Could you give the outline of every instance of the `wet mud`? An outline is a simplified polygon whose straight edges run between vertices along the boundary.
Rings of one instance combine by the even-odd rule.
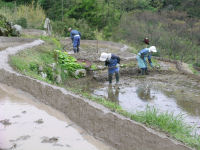
[[[148,106],[153,107],[159,110],[159,112],[167,112],[172,113],[175,115],[182,115],[186,123],[196,127],[199,134],[200,122],[200,85],[198,80],[191,79],[190,80],[183,75],[178,75],[174,74],[170,75],[160,75],[154,74],[156,75],[146,76],[143,78],[129,77],[125,77],[121,78],[120,85],[109,85],[107,82],[103,84],[102,83],[94,89],[92,86],[92,90],[93,88],[92,94],[103,97],[108,100],[112,101],[118,104],[125,110],[129,112],[134,113],[138,111],[144,111]]]
[[[19,150],[33,150],[37,149],[48,150],[67,150],[65,149],[74,150],[82,150],[80,149],[89,150],[111,150],[111,148],[98,141],[89,135],[83,130],[72,122],[61,113],[44,104],[40,103],[35,99],[28,94],[5,85],[0,84],[0,150],[10,150],[14,149]]]

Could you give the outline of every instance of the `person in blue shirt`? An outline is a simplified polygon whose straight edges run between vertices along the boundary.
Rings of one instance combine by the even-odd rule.
[[[76,30],[72,30],[72,28],[69,28],[68,31],[70,32],[70,36],[73,44],[73,49],[74,53],[78,53],[79,51],[80,41],[81,37],[81,33],[80,32]]]
[[[147,63],[146,59],[148,59],[148,61],[151,67],[153,67],[153,62],[152,64],[151,58],[152,52],[157,52],[156,47],[154,46],[149,47],[151,48],[145,48],[141,50],[140,51],[137,56],[136,58],[138,63],[139,68],[141,69],[141,73],[142,75],[147,74],[148,74],[147,67]]]
[[[109,84],[112,84],[112,78],[113,74],[115,74],[116,80],[116,84],[120,83],[119,82],[119,71],[120,57],[110,53],[103,53],[105,52],[101,53],[100,60],[101,61],[105,61],[105,66],[108,66],[108,76]]]

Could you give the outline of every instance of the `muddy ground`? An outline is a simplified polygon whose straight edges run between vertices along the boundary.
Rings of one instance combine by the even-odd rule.
[[[138,73],[137,63],[135,58],[135,54],[131,53],[132,49],[127,46],[122,44],[118,44],[111,42],[103,42],[91,41],[81,41],[81,48],[79,54],[73,54],[72,49],[71,41],[68,39],[66,39],[61,41],[65,50],[70,54],[76,57],[77,59],[86,60],[92,63],[94,63],[99,67],[98,71],[88,71],[88,76],[84,78],[71,80],[66,82],[66,86],[68,86],[76,88],[80,88],[84,91],[90,92],[92,94],[104,97],[109,100],[115,101],[125,109],[128,111],[133,112],[136,110],[143,110],[148,105],[156,106],[156,108],[162,108],[161,105],[163,105],[162,111],[170,111],[179,113],[183,113],[187,115],[187,121],[195,125],[200,123],[199,119],[200,115],[199,111],[200,101],[200,86],[198,78],[193,78],[193,76],[186,74],[180,73],[178,68],[177,70],[177,64],[169,62],[163,61],[158,61],[160,65],[160,68],[155,70],[150,70],[150,74],[147,76],[140,76]],[[98,58],[99,58],[101,52],[109,52],[114,53],[118,55],[122,58],[120,72],[121,76],[120,80],[120,84],[117,88],[115,85],[115,79],[111,88],[108,84],[107,79],[107,70],[104,66],[104,63],[100,62]],[[51,143],[56,143],[58,138],[53,136],[48,137],[43,137],[41,143],[46,143],[47,141]],[[0,123],[4,126],[13,124],[9,118],[3,118]],[[44,124],[44,119],[40,118],[34,119],[33,123],[40,125]],[[19,137],[19,141],[29,139],[31,135],[27,135]],[[17,118],[21,115],[12,115],[13,118]],[[26,111],[22,111],[21,114],[26,114]],[[18,140],[16,137],[13,141]],[[127,67],[123,67],[124,64]],[[111,96],[108,95],[111,93]]]
[[[183,63],[181,65],[175,61],[171,60],[167,60],[157,59],[157,65],[159,65],[159,68],[153,69],[149,68],[149,75],[141,76],[138,71],[139,70],[137,66],[136,55],[132,53],[132,48],[122,44],[116,44],[112,42],[108,42],[86,41],[82,40],[81,43],[80,54],[73,54],[71,41],[68,39],[62,41],[64,48],[68,53],[72,55],[78,59],[83,59],[88,61],[92,64],[95,63],[97,67],[97,71],[88,71],[88,76],[84,78],[76,80],[72,80],[65,82],[66,86],[68,86],[80,89],[83,91],[88,92],[94,95],[101,96],[107,99],[117,103],[123,107],[126,110],[133,113],[137,111],[141,111],[146,109],[147,105],[154,107],[164,112],[174,113],[176,115],[183,114],[185,120],[188,124],[193,125],[199,128],[200,119],[200,79],[198,75],[194,75],[189,68],[187,64]],[[113,83],[110,87],[107,80],[107,69],[104,65],[104,63],[99,61],[100,53],[103,52],[108,52],[116,54],[121,57],[120,80],[120,85],[115,87],[115,79],[113,76]]]
[[[30,95],[24,92],[2,84],[0,84],[0,150],[14,150],[12,149],[21,150],[33,150],[37,149],[44,150],[76,150],[80,149],[91,150],[112,150],[112,148],[95,139],[74,123],[67,118],[64,114],[52,108],[47,105],[41,103]]]

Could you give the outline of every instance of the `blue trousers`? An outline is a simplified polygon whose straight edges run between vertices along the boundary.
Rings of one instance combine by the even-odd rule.
[[[80,36],[74,36],[73,43],[73,47],[74,53],[78,53],[79,52],[80,40]]]

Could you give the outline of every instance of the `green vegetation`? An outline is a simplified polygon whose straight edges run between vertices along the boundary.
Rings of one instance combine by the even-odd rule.
[[[30,3],[29,5],[20,5],[18,6],[14,4],[16,3],[2,3],[2,1],[0,0],[0,14],[4,15],[8,20],[9,21],[20,25],[24,27],[25,28],[39,28],[39,29],[43,28],[44,21],[46,16],[45,15],[44,11],[39,4]]]
[[[135,47],[134,53],[145,47],[142,42],[145,36],[150,38],[150,45],[155,45],[158,49],[158,56],[179,60],[190,64],[199,65],[200,55],[200,47],[199,43],[200,39],[200,17],[199,12],[200,4],[200,0],[162,0],[118,0],[120,1],[112,0],[70,0],[66,1],[62,0],[55,1],[45,0],[37,0],[29,1],[21,0],[17,1],[11,0],[0,0],[0,14],[3,14],[10,21],[20,24],[24,27],[33,28],[43,28],[43,26],[45,15],[51,19],[54,35],[61,36],[69,36],[68,27],[74,28],[78,30],[82,33],[82,39],[100,39],[117,41],[126,43]]]
[[[67,72],[67,76],[69,76],[73,77],[73,76],[77,78],[81,77],[82,76],[78,76],[74,74],[76,70],[81,69],[83,69],[83,66],[81,64],[77,63],[77,60],[73,57],[68,54],[66,53],[68,52],[63,52],[60,50],[55,50],[55,54],[57,55],[57,61],[58,63],[61,67],[63,71],[66,70]]]
[[[192,72],[197,75],[200,73],[194,68],[192,64],[189,64],[189,67]]]
[[[94,96],[86,92],[84,92],[79,89],[73,89],[68,87],[67,89],[73,92],[98,103],[103,105],[111,110],[131,119],[145,124],[150,127],[167,133],[171,136],[185,143],[190,146],[195,148],[200,149],[200,140],[198,136],[194,134],[195,132],[193,127],[186,125],[183,120],[184,119],[181,115],[175,116],[169,113],[159,113],[159,111],[154,108],[148,108],[142,112],[138,112],[134,114],[129,113],[124,110],[117,104],[113,102],[107,100],[103,98]],[[12,64],[21,72],[26,75],[45,81],[49,83],[54,83],[52,77],[52,72],[50,68],[46,68],[47,72],[47,78],[43,79],[39,73],[38,75],[38,69],[41,64],[44,67],[49,65],[46,64],[52,64],[55,60],[55,53],[54,49],[57,47],[52,39],[50,44],[41,46],[36,49],[29,50],[21,52],[15,56],[12,56],[11,59]],[[58,59],[61,65],[62,64],[70,59],[74,64],[75,59],[71,57],[69,59],[67,53],[56,50]],[[49,70],[49,75],[48,73]]]
[[[49,83],[55,82],[52,79],[52,71],[50,66],[49,65],[55,62],[54,59],[54,55],[53,50],[55,47],[53,43],[50,44],[47,44],[37,47],[37,49],[32,49],[24,51],[23,51],[13,56],[11,56],[10,61],[11,65],[17,70],[23,74],[30,76],[37,79],[45,81]],[[43,78],[40,73],[39,75],[40,68],[45,72],[47,73],[47,78]]]
[[[64,1],[60,0],[56,1],[50,0],[20,0],[16,1],[12,0],[0,0],[0,14],[3,14],[8,20],[21,25],[25,28],[36,28],[43,29],[43,26],[45,17],[50,17],[53,28],[53,34],[57,36],[70,36],[66,28],[71,27],[78,30],[82,33],[82,39],[100,39],[109,40],[126,43],[134,47],[132,52],[136,53],[141,49],[145,47],[142,42],[145,36],[150,38],[150,45],[155,45],[159,52],[155,55],[183,61],[200,67],[200,27],[200,8],[200,2],[197,0],[188,1],[188,0],[104,0],[70,0]],[[75,70],[83,68],[82,65],[77,63],[75,58],[62,51],[61,45],[57,39],[52,37],[40,37],[48,43],[37,48],[21,52],[15,56],[10,57],[12,66],[22,73],[31,77],[51,83],[55,83],[58,74],[60,75],[63,81],[73,77],[80,78],[74,75]],[[193,128],[184,124],[182,116],[177,116],[167,113],[159,113],[159,111],[153,108],[148,108],[143,112],[138,112],[135,114],[131,114],[123,110],[119,105],[101,98],[93,96],[78,89],[69,89],[74,92],[103,105],[108,108],[133,120],[146,124],[146,125],[168,133],[173,137],[191,146],[200,150],[200,137],[194,134]],[[0,19],[0,27],[5,26]],[[94,63],[90,69],[96,69]],[[41,71],[47,76],[42,77]],[[136,64],[130,64],[126,66],[133,66]],[[57,67],[53,69],[53,64]]]
[[[11,23],[7,21],[7,18],[0,14],[0,36],[17,36],[18,35],[15,30],[12,29]]]
[[[98,67],[94,64],[92,64],[91,67],[92,70],[96,70],[97,68]]]
[[[76,76],[75,71],[79,69],[83,69],[83,64],[81,64],[77,63],[76,59],[65,52],[61,51],[61,45],[59,41],[55,38],[51,38],[43,36],[39,37],[47,42],[43,45],[29,50],[23,51],[17,54],[18,55],[11,56],[10,62],[13,67],[17,70],[23,74],[45,81],[49,83],[58,83],[57,78],[58,80],[58,76],[61,76],[62,82],[63,82],[68,79],[73,78],[78,78],[82,77],[82,74],[77,75]]]

